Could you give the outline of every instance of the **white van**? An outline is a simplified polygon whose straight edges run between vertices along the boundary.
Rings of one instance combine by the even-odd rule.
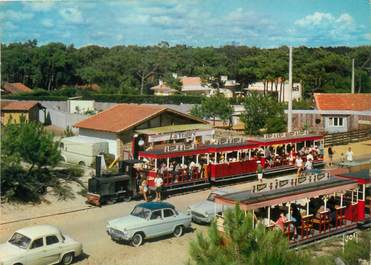
[[[64,162],[75,163],[84,166],[91,166],[94,161],[95,163],[95,158],[98,154],[103,153],[108,153],[108,142],[101,139],[83,136],[73,136],[71,137],[67,137],[62,139],[60,143],[61,154],[63,158]]]

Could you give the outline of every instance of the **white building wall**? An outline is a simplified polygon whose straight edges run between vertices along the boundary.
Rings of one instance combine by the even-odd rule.
[[[116,134],[114,133],[106,132],[80,128],[79,131],[79,135],[96,138],[104,140],[108,143],[108,148],[109,148],[108,152],[111,154],[115,155],[115,157],[118,157],[118,138]]]
[[[348,131],[348,117],[344,116],[326,116],[324,117],[325,123],[325,131],[329,133],[346,132]],[[335,118],[342,118],[342,123],[341,127],[340,125],[335,126],[333,120]]]

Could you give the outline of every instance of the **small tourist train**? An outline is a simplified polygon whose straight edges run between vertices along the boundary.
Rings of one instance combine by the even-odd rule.
[[[355,172],[349,172],[345,169],[343,173],[331,174],[323,170],[318,173],[309,173],[293,181],[285,181],[280,184],[279,180],[273,182],[274,185],[266,185],[252,190],[225,194],[215,196],[215,202],[223,209],[238,204],[243,211],[252,213],[253,219],[253,227],[260,223],[270,230],[279,229],[287,236],[291,246],[296,246],[338,234],[347,233],[361,227],[366,227],[370,225],[371,191],[371,169],[365,169]],[[217,216],[217,227],[220,232],[224,234],[224,209]]]
[[[298,169],[295,162],[300,157],[303,164],[309,159],[314,168],[323,166],[324,139],[322,135],[310,134],[306,131],[289,133],[269,134],[259,137],[246,139],[237,137],[221,138],[217,139],[204,137],[212,135],[214,132],[202,134],[202,131],[154,135],[146,130],[142,130],[140,135],[133,139],[132,152],[130,159],[119,162],[119,170],[117,174],[101,174],[100,159],[96,162],[96,175],[89,180],[88,201],[93,204],[98,205],[120,201],[126,201],[138,195],[139,187],[145,179],[150,190],[155,190],[154,178],[159,175],[163,180],[163,190],[169,193],[180,192],[222,184],[229,181],[255,179],[258,163],[263,168],[264,176],[287,173]]]
[[[269,134],[262,137],[248,139],[236,138],[223,138],[207,143],[201,143],[193,142],[189,144],[185,142],[170,144],[165,144],[153,145],[145,150],[138,152],[138,159],[144,163],[139,169],[142,175],[146,177],[150,187],[154,187],[154,178],[159,174],[163,179],[165,187],[167,191],[185,190],[199,186],[205,186],[238,179],[248,179],[256,176],[257,165],[260,163],[263,168],[264,175],[269,175],[289,172],[295,170],[295,160],[300,157],[304,164],[308,158],[310,159],[314,167],[318,167],[323,166],[323,157],[324,139],[322,135],[309,134],[308,132],[294,132],[296,133]]]

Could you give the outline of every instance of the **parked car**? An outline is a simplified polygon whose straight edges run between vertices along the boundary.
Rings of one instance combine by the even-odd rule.
[[[75,257],[82,255],[82,244],[63,234],[61,232],[58,228],[48,225],[38,225],[20,229],[16,231],[7,242],[0,245],[0,265],[36,265],[59,264],[68,265],[72,263]]]
[[[165,202],[145,202],[137,205],[130,214],[130,215],[109,221],[106,227],[107,232],[114,241],[129,241],[133,247],[139,247],[145,239],[157,237],[169,234],[173,234],[176,238],[182,236],[185,230],[191,227],[191,216],[177,211],[173,205]]]
[[[191,213],[192,219],[195,223],[211,223],[212,221],[215,217],[217,213],[222,212],[223,208],[222,209],[222,205],[218,204],[215,203],[215,196],[218,195],[224,195],[228,193],[228,191],[224,190],[215,190],[210,193],[208,197],[205,201],[196,204],[190,205],[187,210]]]

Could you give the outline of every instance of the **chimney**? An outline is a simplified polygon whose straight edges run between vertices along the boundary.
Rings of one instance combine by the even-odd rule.
[[[98,155],[96,157],[96,177],[101,177],[101,157],[102,156]]]

